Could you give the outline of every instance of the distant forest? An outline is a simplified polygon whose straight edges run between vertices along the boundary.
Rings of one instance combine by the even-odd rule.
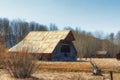
[[[120,50],[120,31],[115,35],[114,33],[110,33],[110,34],[103,38],[101,37],[104,36],[104,35],[98,32],[98,34],[97,32],[95,37],[92,33],[84,31],[83,31],[79,28],[76,27],[74,30],[72,27],[68,26],[69,27],[64,27],[63,31],[64,30],[71,30],[79,34],[79,37],[81,41],[80,46],[80,53],[78,53],[78,57],[82,57],[87,55],[88,58],[90,56],[88,55],[95,53],[97,51],[107,51],[110,56],[111,57],[115,57],[118,52],[119,54]],[[9,19],[5,18],[0,18],[0,35],[2,38],[2,43],[8,48],[10,48],[19,42],[31,31],[52,31],[59,30],[59,28],[54,24],[50,24],[50,26],[43,25],[35,22],[27,22],[23,20],[18,19],[10,21]]]

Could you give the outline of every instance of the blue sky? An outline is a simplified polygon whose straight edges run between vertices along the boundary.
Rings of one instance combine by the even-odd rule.
[[[51,23],[55,23],[59,28],[62,28],[66,26],[79,27],[83,30],[90,32],[102,31],[103,32],[107,34],[108,33],[114,32],[115,33],[119,31],[120,31],[120,0],[0,0],[0,16],[1,18],[5,17],[10,19],[10,20],[19,18],[28,21],[33,21],[37,22],[41,24],[48,25]]]

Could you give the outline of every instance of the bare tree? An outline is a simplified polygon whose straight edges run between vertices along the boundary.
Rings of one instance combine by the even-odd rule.
[[[59,29],[58,28],[54,23],[53,25],[51,22],[49,30],[51,31],[55,31]]]

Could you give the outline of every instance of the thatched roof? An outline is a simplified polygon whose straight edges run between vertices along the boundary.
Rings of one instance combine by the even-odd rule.
[[[60,41],[60,40],[64,40],[68,38],[73,33],[69,30],[65,30],[63,31],[49,31],[51,32],[45,31],[39,31],[31,32],[20,42],[16,45],[14,46],[10,49],[9,48],[9,52],[18,52],[24,50],[28,50],[28,52],[35,53],[52,53],[55,48]],[[72,40],[74,40],[73,38]]]

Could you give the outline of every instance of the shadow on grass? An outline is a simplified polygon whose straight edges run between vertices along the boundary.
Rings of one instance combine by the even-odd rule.
[[[29,78],[12,78],[9,80],[43,80],[45,79],[40,79],[35,77],[31,77]]]

